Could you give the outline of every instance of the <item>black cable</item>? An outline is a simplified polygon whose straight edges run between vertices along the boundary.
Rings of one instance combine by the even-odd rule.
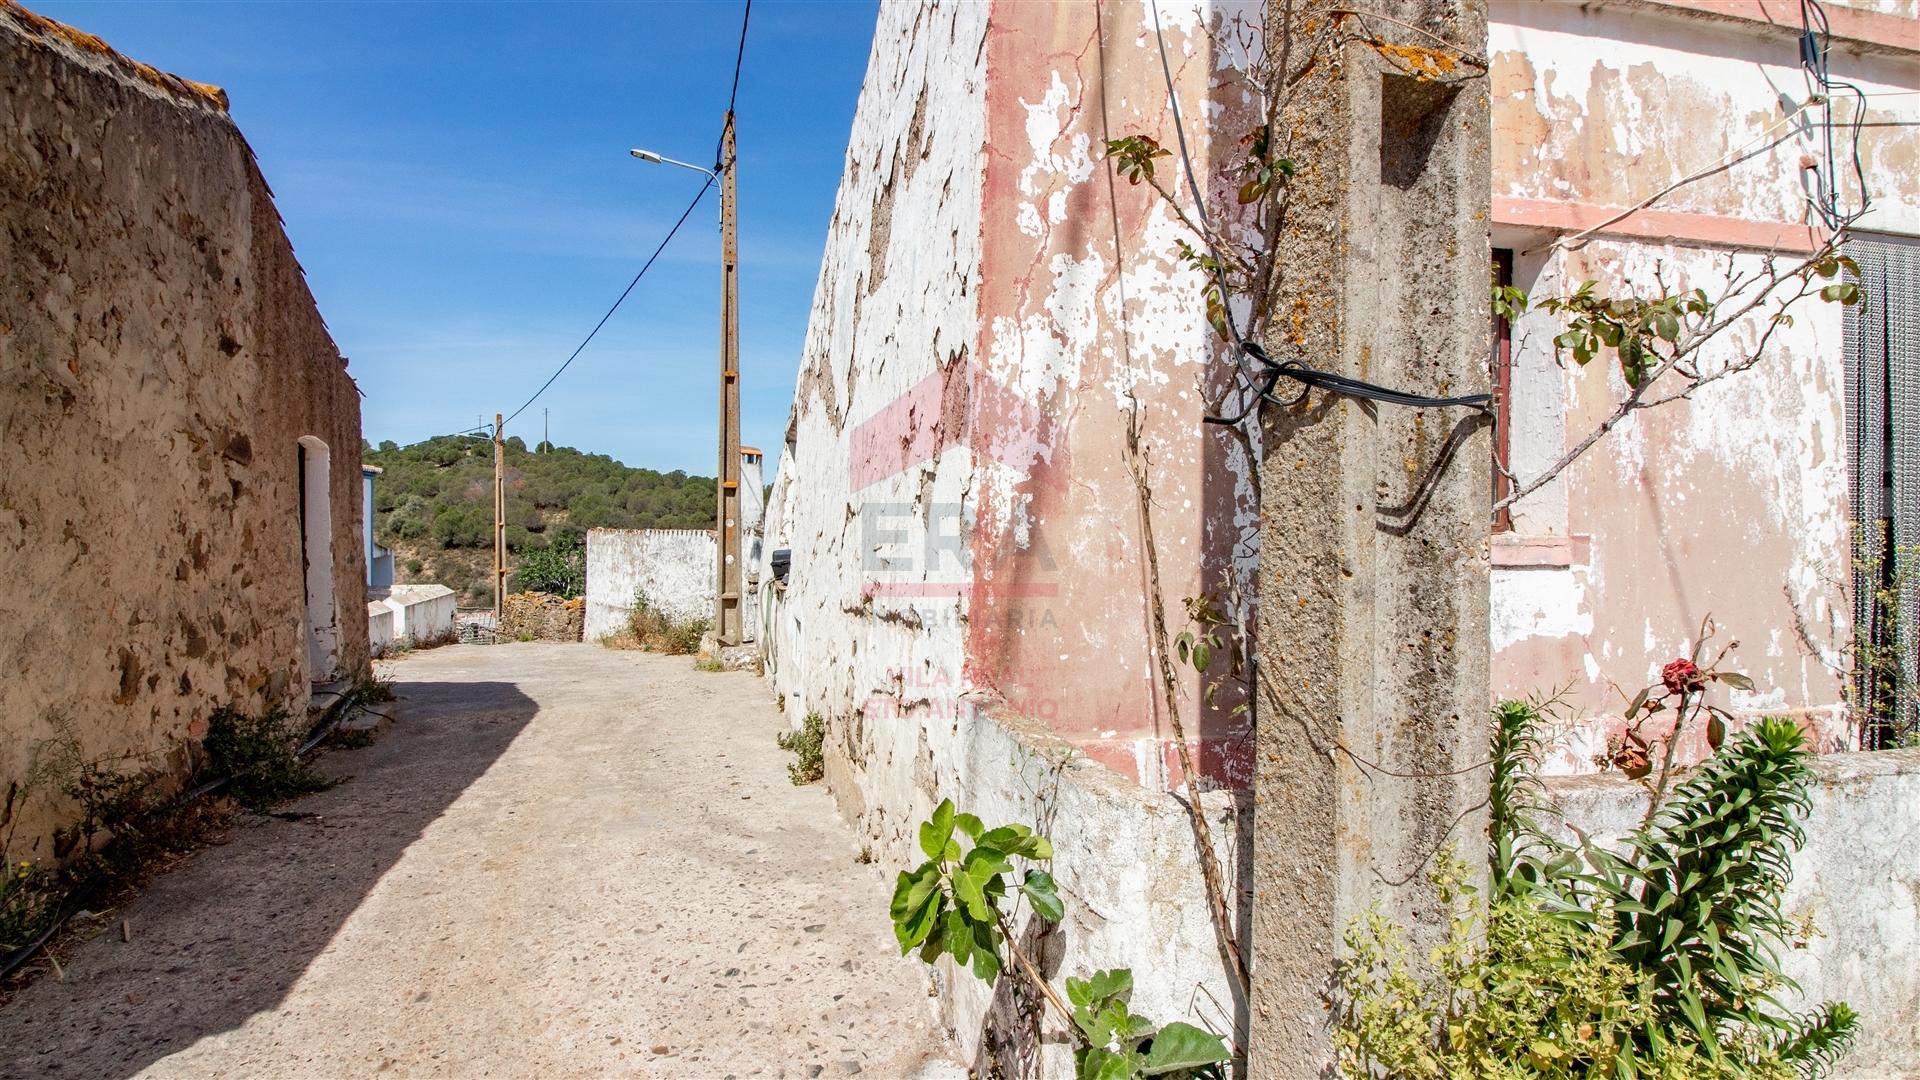
[[[1833,91],[1845,89],[1856,97],[1851,136],[1850,155],[1860,195],[1859,213],[1863,213],[1872,202],[1867,187],[1861,148],[1867,105],[1865,92],[1852,82],[1832,78],[1830,71],[1831,27],[1827,13],[1819,0],[1801,0],[1800,9],[1803,28],[1799,43],[1800,62],[1809,79],[1820,88],[1824,103],[1825,121],[1822,134],[1825,156],[1823,177],[1826,187],[1824,200],[1815,201],[1815,210],[1830,229],[1838,229],[1842,226],[1837,159],[1833,143]]]
[[[1202,190],[1193,167],[1157,9],[1157,0],[1151,3],[1157,44],[1180,156],[1208,249],[1212,258],[1217,286],[1220,290],[1224,321],[1235,344],[1236,373],[1256,392],[1237,417],[1204,415],[1204,423],[1235,427],[1252,415],[1261,401],[1281,405],[1298,404],[1314,388],[1349,397],[1417,408],[1470,407],[1486,412],[1494,397],[1490,394],[1439,397],[1414,394],[1332,372],[1317,370],[1294,360],[1275,362],[1257,342],[1250,341],[1241,333],[1233,315],[1230,290],[1224,264],[1213,241],[1213,231]],[[1303,384],[1302,395],[1286,403],[1272,396],[1272,390],[1282,376]],[[1259,382],[1247,374],[1245,360],[1250,356],[1264,368],[1264,379]]]
[[[613,304],[574,351],[525,403],[506,417],[503,423],[509,423],[538,399],[571,364],[594,338],[641,280],[684,224],[712,186],[715,178],[709,175],[701,188],[660,243]]]
[[[751,11],[752,0],[746,0],[744,8],[738,46],[726,113],[730,120],[734,112],[744,57],[744,51]],[[722,167],[731,163],[720,162],[724,137],[724,131],[716,145],[715,158],[716,162],[715,171],[721,171]]]

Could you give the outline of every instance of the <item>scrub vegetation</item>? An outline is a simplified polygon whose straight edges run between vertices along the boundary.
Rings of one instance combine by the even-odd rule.
[[[375,527],[377,540],[394,551],[404,580],[440,583],[453,588],[465,604],[487,600],[492,554],[493,446],[488,438],[443,436],[403,448],[390,441],[363,447],[363,461],[384,470],[375,485]],[[538,551],[579,549],[589,528],[713,528],[715,483],[712,478],[626,466],[603,454],[591,454],[569,447],[544,446],[531,451],[518,436],[505,440],[507,541],[510,557],[518,564]]]

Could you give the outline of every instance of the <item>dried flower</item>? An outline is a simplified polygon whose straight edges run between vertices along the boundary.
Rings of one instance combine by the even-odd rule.
[[[1662,669],[1661,678],[1666,690],[1672,694],[1681,694],[1697,692],[1704,689],[1705,680],[1700,669],[1693,661],[1684,658],[1672,661]]]

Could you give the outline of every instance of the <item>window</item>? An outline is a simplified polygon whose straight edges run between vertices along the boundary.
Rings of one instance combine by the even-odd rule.
[[[1511,327],[1507,319],[1496,314],[1493,318],[1490,355],[1492,392],[1494,396],[1492,494],[1495,504],[1505,499],[1512,490],[1512,473],[1510,427],[1510,392],[1512,381]],[[1511,286],[1513,281],[1514,251],[1509,248],[1495,248],[1493,252],[1492,285],[1497,288]],[[1494,514],[1492,528],[1495,533],[1510,531],[1512,527],[1511,508],[1502,508]]]

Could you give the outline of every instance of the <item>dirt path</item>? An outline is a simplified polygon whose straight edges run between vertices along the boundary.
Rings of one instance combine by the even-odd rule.
[[[897,957],[885,917],[888,888],[818,787],[792,788],[774,738],[780,722],[751,675],[695,672],[689,660],[575,646],[518,644],[440,648],[389,665],[403,696],[394,730],[371,748],[329,752],[321,767],[350,781],[283,809],[315,815],[294,820],[243,818],[228,844],[195,855],[114,916],[128,919],[132,942],[107,933],[71,951],[62,981],[43,977],[0,1011],[0,1076],[115,1078],[131,1076],[845,1076],[965,1075],[946,1061],[917,964]]]

